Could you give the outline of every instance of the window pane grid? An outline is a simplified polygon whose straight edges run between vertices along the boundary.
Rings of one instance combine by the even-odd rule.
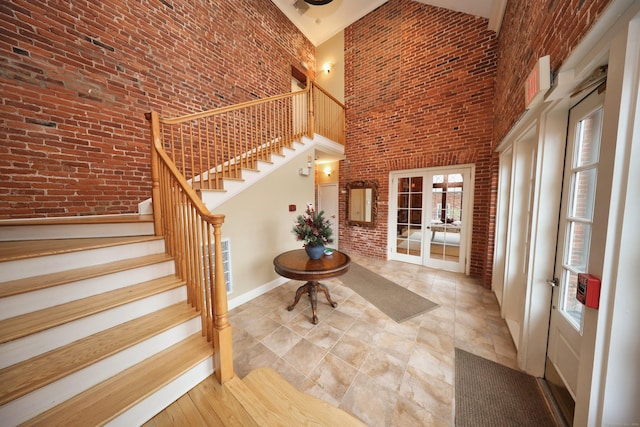
[[[602,121],[602,109],[600,108],[587,116],[577,124],[576,135],[577,137],[575,145],[574,158],[573,167],[596,164],[598,161],[600,146],[601,127]]]
[[[397,236],[396,249],[398,253],[419,256],[421,255],[422,241],[422,199],[423,177],[405,177],[398,179],[398,188],[397,226],[396,230]]]
[[[584,306],[576,300],[577,280],[578,274],[586,271],[587,267],[592,228],[598,160],[599,155],[602,117],[601,108],[588,115],[577,124],[575,131],[573,155],[571,161],[568,205],[565,214],[566,223],[563,262],[563,267],[560,290],[560,311],[575,328],[580,332]]]
[[[568,320],[577,330],[581,330],[581,322],[583,311],[583,305],[576,300],[577,282],[577,278],[578,272],[568,269],[565,272],[564,279],[561,287],[563,294],[561,300],[561,311]]]

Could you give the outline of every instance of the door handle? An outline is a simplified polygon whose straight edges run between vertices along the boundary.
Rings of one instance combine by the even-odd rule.
[[[547,282],[551,287],[555,287],[559,286],[559,279],[555,277],[554,278],[547,280]]]

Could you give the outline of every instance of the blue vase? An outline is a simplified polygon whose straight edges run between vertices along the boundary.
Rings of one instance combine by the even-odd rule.
[[[306,245],[305,250],[310,259],[316,260],[321,258],[323,254],[324,250],[324,246],[322,245]]]

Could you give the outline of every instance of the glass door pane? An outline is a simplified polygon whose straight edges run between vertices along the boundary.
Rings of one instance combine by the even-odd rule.
[[[562,267],[562,275],[560,281],[561,289],[559,305],[560,311],[576,330],[580,331],[584,306],[576,300],[577,280],[578,273],[586,272],[592,227],[596,183],[602,119],[601,107],[585,117],[576,124],[574,143],[570,172],[569,204],[565,216],[565,236]]]
[[[398,179],[397,198],[397,211],[396,234],[397,235],[396,248],[397,253],[417,256],[421,256],[422,246],[422,213],[423,179],[420,175],[416,177],[406,177]]]
[[[455,262],[459,261],[460,253],[460,233],[462,225],[462,219],[463,179],[462,174],[433,174],[431,194],[432,208],[430,223],[430,258]]]

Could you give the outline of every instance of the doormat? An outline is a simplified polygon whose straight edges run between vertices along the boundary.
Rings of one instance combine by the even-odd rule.
[[[352,289],[380,310],[398,323],[403,322],[435,308],[439,305],[357,264],[353,262],[351,262],[349,271],[340,278],[344,285]]]
[[[487,427],[491,426],[512,427],[554,427],[558,425],[555,421],[536,378],[527,374],[507,367],[456,348],[455,353],[455,427]]]

